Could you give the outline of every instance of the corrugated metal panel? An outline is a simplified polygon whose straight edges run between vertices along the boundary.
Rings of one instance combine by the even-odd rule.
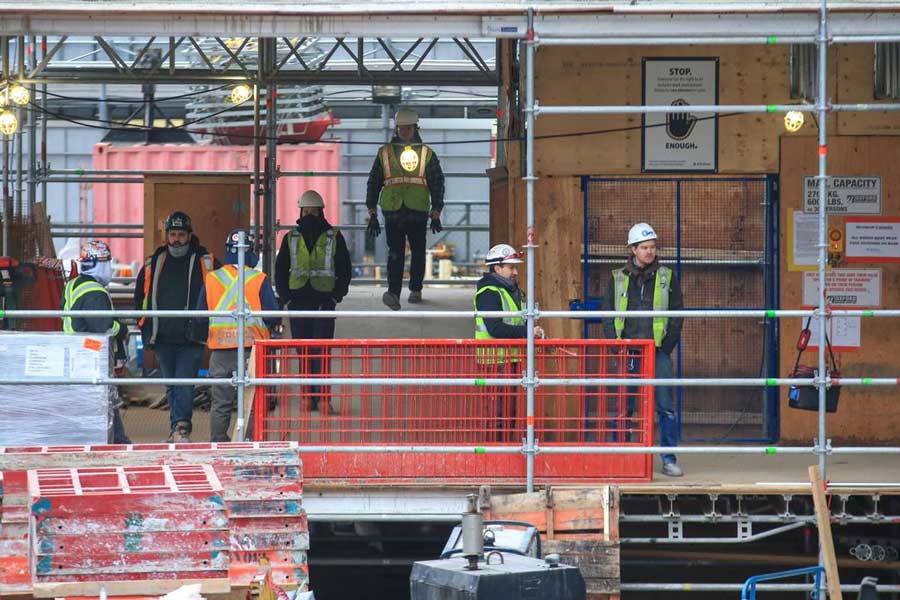
[[[141,146],[117,146],[101,143],[93,147],[93,167],[97,169],[129,169],[138,172],[147,170],[220,171],[253,170],[252,146],[145,145]],[[315,189],[321,193],[326,203],[326,215],[333,224],[340,224],[340,210],[339,181],[337,177],[281,177],[277,187],[277,218],[282,223],[293,223],[298,215],[296,201],[304,190]],[[143,186],[134,184],[103,184],[93,184],[94,223],[143,223]],[[340,169],[340,149],[338,144],[314,144],[315,145],[280,146],[278,150],[278,163],[282,171],[332,171]],[[143,240],[135,238],[115,238],[109,240],[114,256],[121,262],[141,261],[143,257]],[[202,240],[212,250],[217,250],[222,240]],[[190,213],[190,198],[185,198],[185,212]],[[97,233],[97,238],[103,238],[102,233]]]

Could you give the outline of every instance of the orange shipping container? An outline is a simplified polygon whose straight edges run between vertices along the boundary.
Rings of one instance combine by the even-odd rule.
[[[209,171],[224,171],[253,170],[252,146],[166,145],[145,145],[123,146],[101,143],[93,147],[93,169],[129,170],[138,174],[146,170]],[[94,183],[93,188],[93,219],[95,224],[110,223],[136,224],[143,222],[143,186],[131,183]],[[276,193],[277,203],[276,217],[283,224],[293,224],[298,217],[297,199],[305,190],[314,189],[320,192],[325,200],[327,217],[334,226],[340,223],[340,202],[338,177],[279,177]],[[309,172],[340,170],[340,144],[279,145],[277,160],[280,171],[302,171]],[[143,241],[139,238],[108,238],[114,256],[119,262],[126,263],[143,260]],[[214,252],[220,252],[225,240],[201,240]],[[104,239],[103,232],[97,232],[96,237]],[[265,148],[260,159],[265,161]]]

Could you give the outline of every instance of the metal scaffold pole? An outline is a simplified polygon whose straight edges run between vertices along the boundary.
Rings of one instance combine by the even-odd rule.
[[[28,174],[28,214],[33,217],[37,194],[36,171],[37,173],[37,130],[36,111],[28,110],[28,147],[29,151]],[[33,69],[37,66],[37,38],[33,35],[30,39],[30,68]],[[36,86],[32,84],[28,86],[30,98],[36,103]]]
[[[8,256],[10,252],[9,238],[10,234],[11,209],[9,181],[9,155],[10,143],[9,136],[3,135],[2,158],[2,180],[3,219],[2,244],[2,256]],[[2,55],[2,79],[7,82],[9,75],[9,37],[3,36],[0,43]]]
[[[536,248],[534,226],[534,109],[536,104],[534,96],[534,11],[529,7],[527,37],[524,42],[526,51],[526,186],[526,227],[527,263],[526,302],[526,323],[527,335],[525,383],[526,391],[526,436],[525,440],[526,468],[526,486],[528,492],[533,492],[534,486],[535,445],[534,432],[535,398],[535,352],[534,335],[535,313],[534,293],[535,285],[535,268],[534,253]]]
[[[253,186],[253,224],[254,240],[262,240],[261,211],[261,202],[264,197],[264,190],[260,180],[261,163],[260,159],[261,143],[261,83],[264,79],[264,57],[262,40],[257,37],[257,79],[253,86],[253,111]]]
[[[826,346],[828,346],[826,308],[827,212],[827,128],[828,106],[826,79],[827,73],[826,65],[828,46],[827,28],[828,24],[827,9],[827,0],[821,0],[820,6],[818,40],[818,87],[816,107],[818,114],[818,194],[818,253],[817,258],[819,286],[818,303],[818,369],[816,380],[818,395],[818,437],[815,445],[818,453],[818,465],[822,481],[827,481],[826,476],[827,456],[826,407],[828,375],[826,371]],[[821,530],[819,536],[819,566],[825,570],[826,564]],[[820,588],[817,592],[819,598],[825,597],[825,578],[817,578]]]
[[[263,271],[270,277],[274,276],[277,193],[277,85],[271,75],[276,59],[275,52],[276,48],[275,39],[268,38],[264,40],[266,47],[266,137],[267,144],[266,169],[267,178],[265,202],[263,213],[264,224],[262,240],[263,256]]]
[[[245,328],[247,316],[246,312],[245,289],[246,280],[245,269],[246,260],[245,255],[246,250],[249,246],[245,232],[242,229],[239,233],[237,248],[238,260],[237,264],[238,276],[237,308],[236,313],[237,337],[237,360],[236,369],[237,403],[235,435],[235,441],[243,441],[245,428],[244,399],[246,382],[245,365]]]

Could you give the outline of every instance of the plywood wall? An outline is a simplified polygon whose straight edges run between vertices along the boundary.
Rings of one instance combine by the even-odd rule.
[[[770,104],[789,103],[788,46],[688,46],[667,48],[655,47],[541,47],[536,58],[535,93],[540,105],[641,105],[642,57],[719,57],[719,84],[720,104]],[[538,116],[536,135],[598,131],[634,127],[629,131],[543,140],[537,141],[536,154],[538,175],[589,174],[602,175],[639,173],[641,169],[641,115],[600,115],[596,116]],[[721,173],[774,172],[778,164],[778,139],[784,130],[781,114],[745,114],[719,117],[719,167]],[[834,90],[835,62],[831,61],[829,79]]]
[[[846,387],[842,388],[839,411],[827,417],[828,435],[837,443],[900,443],[900,405],[897,386],[886,387]],[[882,177],[882,206],[884,216],[900,216],[900,171],[896,166],[896,157],[900,155],[900,137],[886,136],[834,137],[829,140],[828,169],[831,173],[843,175],[869,175]],[[900,337],[900,319],[862,319],[861,347],[858,351],[838,353],[837,358],[842,377],[898,377],[897,341]],[[786,225],[793,210],[802,209],[802,177],[817,174],[817,141],[810,137],[786,137],[781,144],[781,191],[782,223]],[[782,440],[786,442],[808,443],[817,434],[817,413],[789,409],[785,391],[782,395]],[[782,255],[781,268],[781,303],[783,308],[800,307],[802,300],[802,273],[787,271],[786,227],[782,227],[781,238]],[[882,308],[896,308],[900,303],[900,264],[886,265],[853,264],[841,267],[882,268]],[[801,326],[801,319],[782,319],[781,372],[785,376],[793,366],[796,356],[795,345]],[[843,219],[832,215],[829,226],[841,226]],[[805,364],[814,365],[817,358],[813,353],[804,357]]]

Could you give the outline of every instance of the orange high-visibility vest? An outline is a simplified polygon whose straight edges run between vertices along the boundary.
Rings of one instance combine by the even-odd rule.
[[[226,265],[207,274],[205,280],[207,305],[210,310],[221,311],[233,311],[237,308],[238,298],[238,271],[236,265]],[[209,324],[208,347],[213,350],[218,349],[231,349],[237,347],[237,321],[231,317],[210,317]],[[244,292],[245,304],[252,311],[261,311],[260,288],[267,279],[264,273],[245,267],[245,288]],[[250,317],[245,320],[244,335],[244,346],[251,346],[256,339],[270,339],[269,331],[260,317]]]

